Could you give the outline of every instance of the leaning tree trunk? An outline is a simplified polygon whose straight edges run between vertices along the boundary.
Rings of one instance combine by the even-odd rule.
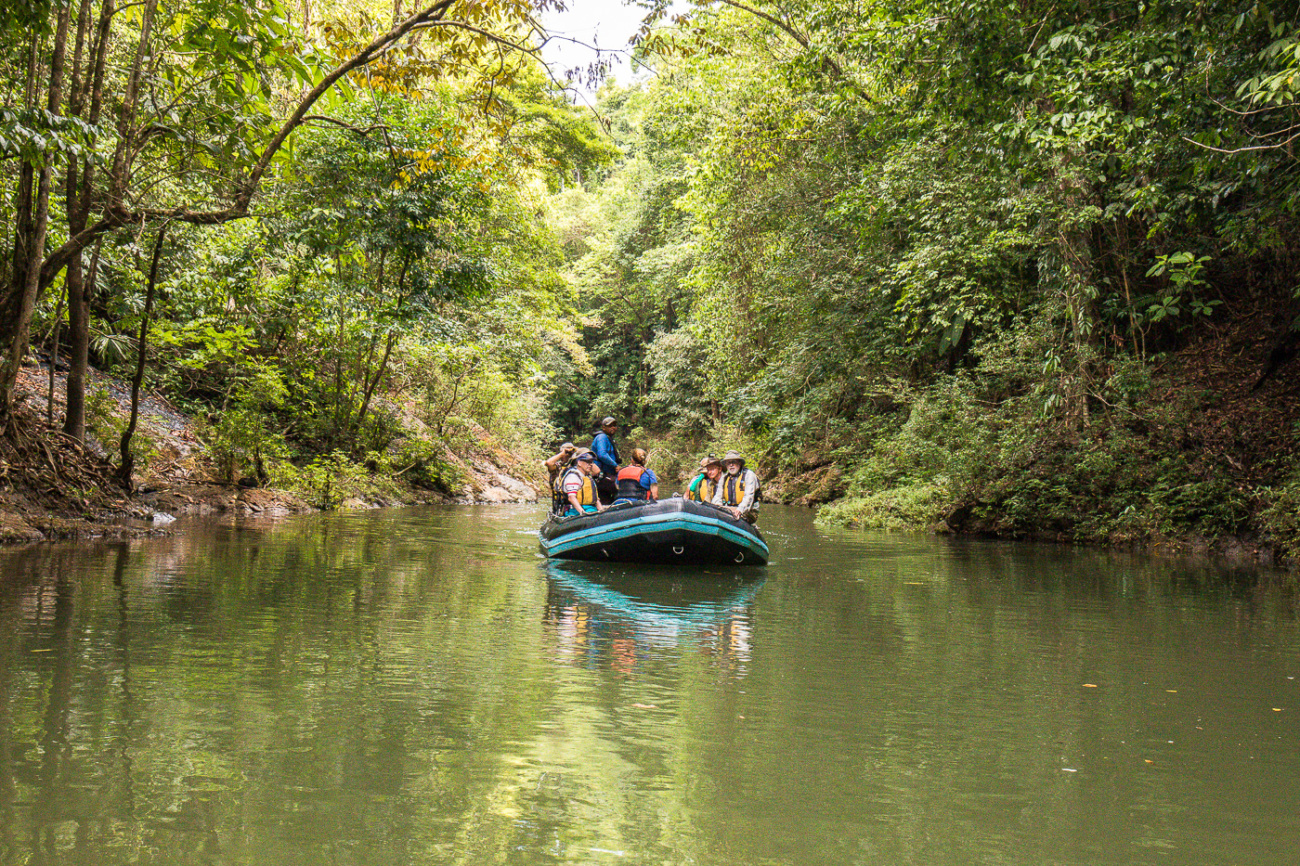
[[[128,490],[132,489],[131,477],[134,467],[134,458],[130,446],[138,423],[140,391],[142,387],[147,359],[148,333],[155,295],[159,264],[168,224],[164,222],[159,229],[152,258],[148,280],[145,303],[140,326],[136,368],[132,383],[129,423],[122,435],[120,445],[121,464],[118,471],[118,479]]]

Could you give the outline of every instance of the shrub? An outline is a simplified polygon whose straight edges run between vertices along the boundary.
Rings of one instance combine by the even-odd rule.
[[[1259,496],[1263,508],[1259,518],[1261,527],[1279,559],[1293,563],[1300,560],[1300,472],[1294,472],[1283,482],[1273,487],[1261,490]]]
[[[86,426],[88,434],[114,459],[118,457],[121,439],[129,419],[122,415],[120,407],[107,388],[90,389],[86,398]],[[131,437],[130,448],[135,472],[143,472],[158,454],[158,443],[154,437],[138,427]]]
[[[316,458],[301,469],[298,475],[298,493],[320,510],[335,510],[347,499],[364,494],[368,490],[370,475],[364,467],[352,461],[344,451],[337,450]]]
[[[425,439],[403,439],[395,443],[389,455],[393,473],[404,478],[414,486],[426,489],[436,490],[449,495],[455,495],[461,491],[467,482],[464,472],[460,468],[444,459],[442,445]]]
[[[817,514],[817,521],[826,525],[845,526],[868,529],[915,529],[929,527],[942,520],[950,495],[947,485],[942,478],[934,481],[909,484],[884,490],[864,496],[846,498],[820,508]]]
[[[287,458],[287,448],[282,438],[268,430],[265,416],[245,406],[237,406],[222,413],[210,423],[204,434],[209,453],[216,463],[218,479],[229,485],[248,475],[255,476],[260,484],[268,483],[270,476],[269,465],[282,462]]]

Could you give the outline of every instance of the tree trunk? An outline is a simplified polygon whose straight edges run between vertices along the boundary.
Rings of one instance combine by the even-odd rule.
[[[144,0],[140,39],[119,118],[120,137],[109,177],[109,191],[102,216],[77,232],[68,231],[65,242],[47,255],[45,249],[49,188],[48,168],[37,174],[31,166],[23,164],[17,184],[14,259],[15,268],[8,286],[0,286],[0,426],[7,425],[21,362],[27,351],[31,319],[39,292],[51,284],[73,259],[105,233],[124,225],[148,221],[177,220],[197,225],[215,225],[246,217],[255,194],[274,157],[322,96],[353,71],[366,67],[413,32],[442,23],[457,0],[433,0],[340,64],[304,95],[264,148],[257,162],[243,179],[229,178],[231,195],[227,205],[215,210],[199,210],[182,207],[128,208],[128,196],[135,120],[143,61],[158,0]],[[73,3],[61,7],[51,67],[51,111],[59,108],[64,47]],[[38,103],[36,73],[40,39],[32,36],[25,93],[28,108]],[[102,59],[113,14],[114,0],[103,0],[96,57]],[[83,196],[89,193],[88,182],[83,188]]]
[[[60,350],[64,301],[60,299],[51,330],[46,339],[50,343],[46,422],[49,427],[54,428],[54,418],[55,396],[58,358]]]
[[[87,276],[84,271],[81,250],[69,259],[65,281],[67,293],[70,367],[65,386],[65,415],[63,431],[78,442],[85,442],[85,390],[89,350],[89,307],[93,295],[100,247],[97,243]],[[94,40],[89,55],[89,67],[82,77],[81,62],[85,35],[90,23],[92,0],[82,0],[78,24],[78,38],[74,55],[72,84],[69,99],[69,115],[80,116],[89,99],[88,123],[98,124],[102,111],[103,84],[109,35],[114,9],[113,0],[105,0],[102,6]],[[86,229],[91,208],[94,166],[87,160],[82,162],[70,161],[67,176],[66,194],[69,235],[76,236]]]
[[[170,223],[164,222],[159,229],[152,258],[138,342],[137,364],[132,384],[131,409],[128,424],[121,437],[120,450],[122,462],[118,472],[119,480],[128,490],[132,489],[131,477],[134,466],[134,459],[130,449],[131,441],[138,423],[139,397],[143,381],[147,357],[147,340],[155,293],[160,259],[167,228]]]
[[[25,162],[20,170],[12,279],[4,297],[0,299],[0,351],[4,352],[0,366],[0,423],[7,427],[13,405],[18,374],[29,347],[31,322],[38,296],[49,218],[50,170],[46,165],[38,171]],[[51,59],[48,99],[50,113],[61,111],[63,69],[70,8],[65,6],[60,12]],[[34,108],[38,103],[37,65],[40,52],[40,38],[33,33],[29,48],[26,88],[27,105]]]
[[[70,367],[65,386],[65,418],[63,431],[78,442],[85,442],[85,401],[90,339],[89,334],[89,309],[94,295],[100,252],[99,244],[92,255],[88,272],[83,279],[80,255],[69,266],[67,277],[69,320],[69,343]]]
[[[398,338],[396,330],[391,330],[387,333],[385,350],[372,379],[368,363],[365,372],[365,382],[362,402],[357,417],[355,427],[356,433],[353,438],[353,454],[357,453],[361,431],[371,403],[373,392],[385,374],[390,357]],[[404,294],[406,279],[411,261],[411,255],[404,258],[397,287],[399,314],[406,298]],[[382,273],[385,259],[381,259],[379,283],[382,291]]]

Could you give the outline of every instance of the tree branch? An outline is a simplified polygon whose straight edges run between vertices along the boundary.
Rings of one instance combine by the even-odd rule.
[[[1234,155],[1243,153],[1283,149],[1292,143],[1300,139],[1300,131],[1283,141],[1269,144],[1255,145],[1229,149],[1216,147],[1199,142],[1187,136],[1183,136],[1184,140],[1200,148],[1214,152],[1229,155]]]
[[[379,130],[387,130],[391,127],[385,124],[378,123],[365,127],[360,127],[352,125],[344,121],[324,115],[309,115],[303,118],[304,122],[309,121],[317,121],[330,123],[360,135],[365,136],[374,131]]]
[[[290,135],[306,120],[311,107],[341,79],[355,70],[368,65],[387,48],[418,27],[430,25],[443,19],[457,0],[438,0],[375,39],[359,52],[333,70],[305,96],[267,145],[257,163],[239,187],[233,201],[228,207],[211,210],[179,208],[129,208],[124,201],[125,189],[117,189],[119,172],[125,172],[125,134],[119,147],[122,164],[115,156],[111,185],[117,194],[110,193],[101,219],[71,237],[45,259],[40,270],[41,288],[48,286],[69,261],[100,234],[125,225],[151,219],[168,219],[198,225],[215,225],[247,216],[252,200],[271,161]],[[144,43],[142,38],[136,61],[136,75],[143,55]],[[156,4],[156,0],[140,0],[144,3]],[[118,7],[118,13],[128,6]]]
[[[785,33],[807,50],[813,49],[810,39],[791,25],[774,16],[736,0],[717,0],[725,5],[731,6],[770,23]],[[828,71],[831,76],[847,86],[860,98],[865,102],[870,103],[875,102],[861,87],[857,82],[850,78],[841,66],[831,57],[823,55],[819,60],[824,71]]]

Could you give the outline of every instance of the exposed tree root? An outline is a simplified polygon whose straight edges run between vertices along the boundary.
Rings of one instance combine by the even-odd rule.
[[[11,414],[0,438],[0,490],[24,498],[36,506],[67,515],[86,516],[88,511],[118,510],[124,507],[127,493],[114,479],[114,467],[107,461],[92,454],[73,438],[49,426],[41,414],[20,403]]]

